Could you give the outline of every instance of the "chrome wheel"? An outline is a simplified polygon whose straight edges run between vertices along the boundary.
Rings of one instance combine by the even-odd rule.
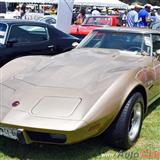
[[[141,128],[142,114],[142,106],[140,102],[137,102],[133,107],[133,109],[131,115],[129,126],[128,130],[129,132],[128,131],[128,136],[131,141],[135,141],[134,140],[137,136],[139,134],[140,126]]]
[[[112,125],[108,128],[104,138],[105,138],[106,143],[112,146],[120,149],[124,149],[124,150],[128,149],[135,144],[135,143],[138,139],[143,121],[144,112],[145,106],[143,96],[140,92],[135,92],[129,97],[116,118],[112,123]]]

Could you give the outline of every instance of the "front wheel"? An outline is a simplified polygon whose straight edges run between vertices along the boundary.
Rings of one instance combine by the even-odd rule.
[[[104,138],[105,142],[114,147],[121,149],[127,149],[131,147],[137,140],[139,136],[141,129],[143,119],[144,111],[144,100],[142,94],[138,92],[137,92],[133,94],[132,94],[126,102],[124,106],[117,117],[109,128],[104,135]]]

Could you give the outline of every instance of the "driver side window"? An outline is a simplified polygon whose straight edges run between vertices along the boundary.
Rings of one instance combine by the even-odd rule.
[[[17,43],[34,43],[46,41],[48,38],[47,29],[43,27],[36,25],[14,25],[16,26],[12,26],[11,31],[9,36],[9,40],[17,39]]]
[[[18,42],[16,43],[19,43],[29,42],[29,34],[18,26],[13,26],[11,29],[11,30],[9,37],[8,41],[9,39],[9,41],[14,39]]]

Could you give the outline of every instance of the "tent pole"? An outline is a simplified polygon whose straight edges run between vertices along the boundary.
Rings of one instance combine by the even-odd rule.
[[[58,10],[57,19],[56,28],[57,28],[66,33],[69,33],[70,28],[72,19],[73,11],[74,0],[59,0],[58,3]]]

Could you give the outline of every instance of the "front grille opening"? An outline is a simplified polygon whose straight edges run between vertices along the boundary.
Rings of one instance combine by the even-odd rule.
[[[46,142],[57,143],[61,143],[61,144],[66,142],[66,136],[62,134],[54,134],[46,133],[34,132],[28,131],[26,132],[31,140],[39,142]]]

